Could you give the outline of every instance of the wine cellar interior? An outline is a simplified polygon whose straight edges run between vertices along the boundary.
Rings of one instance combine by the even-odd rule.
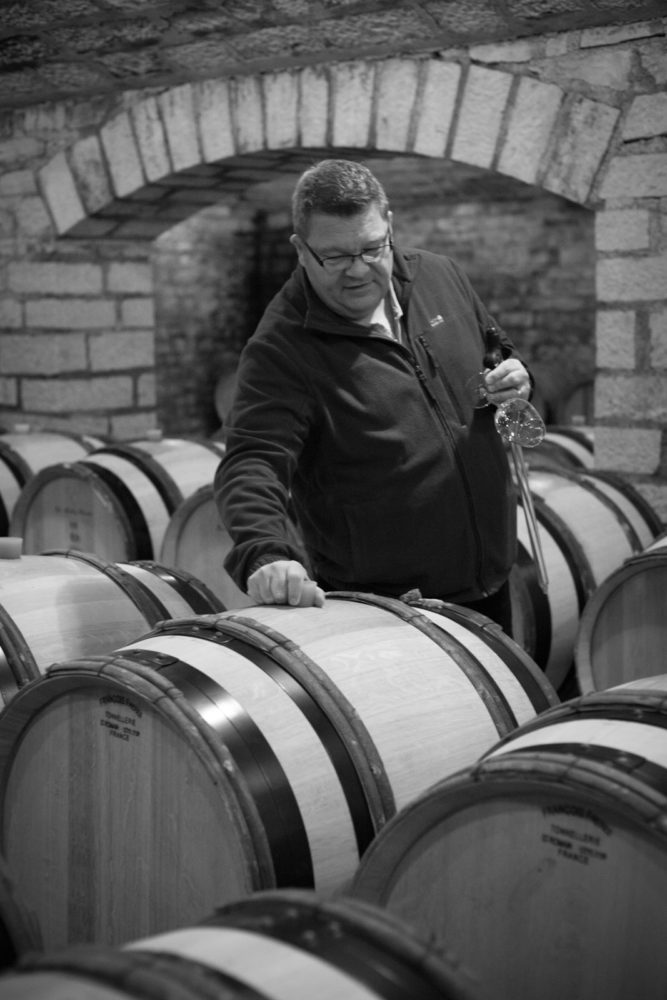
[[[663,1000],[667,993],[667,667],[667,11],[661,0],[374,0],[0,0],[0,1000],[228,1000],[232,998],[380,1000]],[[213,481],[224,454],[239,357],[296,263],[290,205],[298,175],[324,157],[368,165],[388,193],[396,247],[416,247],[455,259],[530,368],[544,436],[536,446],[507,445],[517,500],[517,556],[510,573],[513,636],[487,617],[430,595],[331,590],[322,608],[256,603],[223,568],[232,540],[214,498]]]

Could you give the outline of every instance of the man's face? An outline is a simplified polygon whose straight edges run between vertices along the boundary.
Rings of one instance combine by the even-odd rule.
[[[308,247],[321,258],[358,253],[375,248],[389,241],[391,216],[385,220],[375,204],[355,216],[348,217],[317,213],[311,215],[307,244],[297,235],[292,236],[291,241],[297,250],[299,258],[316,293],[329,308],[355,322],[366,322],[388,291],[392,269],[392,250],[388,246],[375,262],[367,262],[357,257],[343,268],[330,271],[316,260]]]

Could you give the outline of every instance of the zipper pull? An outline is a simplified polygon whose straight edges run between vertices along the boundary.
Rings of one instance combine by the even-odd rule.
[[[413,366],[416,373],[418,379],[423,383],[427,382],[426,376],[421,366],[415,358],[413,361]]]
[[[417,377],[425,393],[432,402],[435,402],[435,398],[430,387],[429,382],[423,369],[417,360],[411,355],[411,361]]]

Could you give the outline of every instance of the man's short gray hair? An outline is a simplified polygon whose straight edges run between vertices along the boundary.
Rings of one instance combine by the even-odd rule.
[[[307,169],[299,178],[292,197],[292,214],[294,231],[304,238],[308,236],[311,215],[316,212],[332,215],[351,217],[364,211],[373,204],[377,206],[383,218],[387,218],[389,208],[387,196],[382,185],[367,167],[358,162],[339,159],[326,159]]]

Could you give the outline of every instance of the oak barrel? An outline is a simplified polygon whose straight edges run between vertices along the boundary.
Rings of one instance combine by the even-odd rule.
[[[594,464],[594,434],[592,428],[563,425],[547,424],[545,436],[535,453],[539,461],[547,463],[551,466],[578,469],[585,469],[592,468]]]
[[[579,543],[589,563],[596,586],[629,556],[641,550],[643,543],[626,509],[589,475],[563,469],[557,470],[530,467],[529,472],[529,482],[531,494],[544,502],[568,524]]]
[[[222,611],[221,603],[204,585],[189,575],[155,563],[115,564],[98,559],[95,555],[74,550],[61,550],[9,560],[0,559],[0,705],[4,705],[22,685],[39,677],[51,663],[109,651],[148,632],[159,620]]]
[[[517,527],[519,546],[518,557],[511,575],[514,635],[532,657],[544,670],[558,691],[574,670],[574,649],[582,611],[589,598],[607,577],[628,558],[641,551],[648,540],[655,537],[660,523],[656,515],[637,492],[613,475],[540,466],[537,458],[528,471],[529,486],[535,508],[538,534],[543,552],[549,581],[546,594],[538,587],[537,572],[522,507],[519,507]]]
[[[518,510],[517,532],[518,554],[510,575],[514,637],[542,669],[557,691],[571,672],[574,646],[581,613],[588,595],[594,589],[593,574],[585,554],[568,524],[544,503],[534,498],[537,529],[548,577],[546,593],[541,589],[522,506]]]
[[[262,892],[219,908],[205,921],[114,949],[91,945],[28,956],[0,980],[0,995],[6,1000],[105,1000],[142,997],[146,1000],[382,1000],[474,1000],[469,979],[451,958],[416,937],[410,927],[378,908],[352,899],[322,900],[315,892],[293,890],[280,892]]]
[[[547,711],[507,736],[475,764],[439,782],[395,816],[378,835],[361,862],[350,889],[351,895],[385,908],[412,925],[420,936],[447,944],[478,979],[481,998],[608,1000],[663,1000],[667,983],[667,952],[663,946],[667,888],[667,675],[640,686],[621,687],[575,699]]]
[[[664,524],[656,511],[635,487],[620,475],[611,471],[590,469],[579,472],[581,479],[590,484],[601,493],[607,496],[617,509],[621,511],[629,523],[641,546],[646,546],[663,530]]]
[[[26,483],[43,468],[59,461],[76,461],[104,443],[101,439],[81,434],[50,431],[32,431],[28,428],[0,433],[0,535],[10,534],[10,519],[15,506]]]
[[[207,584],[229,610],[251,606],[252,601],[236,584],[224,568],[224,560],[232,547],[232,540],[220,517],[215,501],[212,483],[208,483],[183,500],[172,514],[163,538],[160,554],[160,562],[186,570]],[[288,525],[289,538],[296,544],[302,544],[294,520],[289,520]]]
[[[212,479],[224,451],[222,443],[155,436],[127,443],[111,444],[98,448],[79,461],[56,463],[43,469],[26,484],[15,506],[10,522],[12,534],[22,536],[26,553],[37,553],[50,548],[76,548],[113,561],[157,560],[170,517],[184,498]]]
[[[160,559],[163,563],[187,570],[208,585],[224,604],[226,609],[235,609],[250,606],[253,602],[234,582],[224,568],[223,562],[232,547],[231,537],[221,522],[214,497],[212,482],[202,486],[179,504],[171,516],[164,535],[160,552]]]
[[[474,760],[502,736],[558,701],[538,667],[499,630],[448,629],[448,621],[398,601],[366,595],[330,594],[323,608],[258,607],[159,623],[150,634],[107,655],[54,665],[41,680],[23,687],[0,715],[0,752],[2,844],[24,896],[37,911],[48,947],[91,940],[111,944],[202,918],[213,907],[244,893],[278,887],[314,888],[326,892],[339,891],[354,872],[364,850],[391,815],[435,780]],[[77,907],[66,904],[76,881]],[[50,894],[43,893],[48,871]]]
[[[628,559],[604,581],[589,599],[582,612],[574,652],[578,683],[582,693],[602,690],[659,672],[667,667],[667,532],[664,532],[639,554]]]

